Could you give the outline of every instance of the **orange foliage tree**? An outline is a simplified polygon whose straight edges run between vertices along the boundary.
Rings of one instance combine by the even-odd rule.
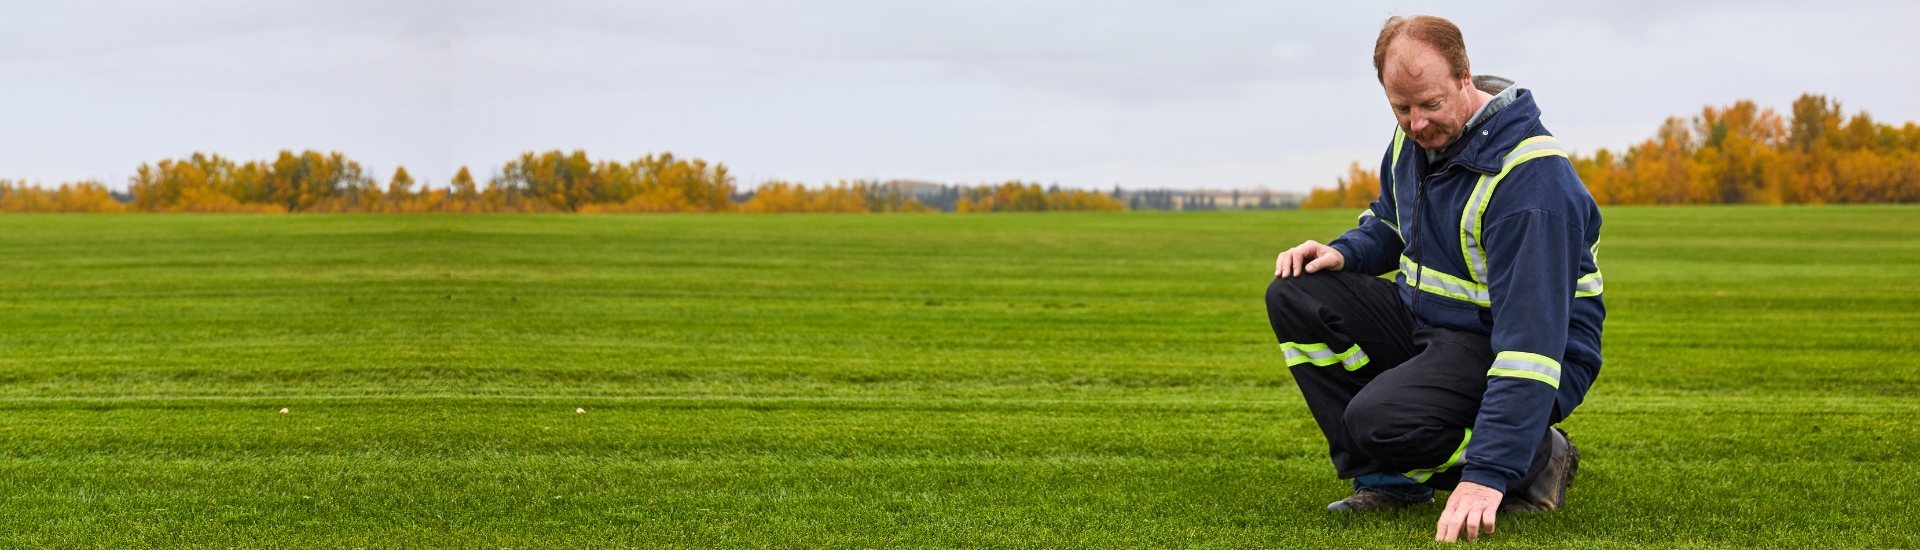
[[[526,153],[505,165],[500,176],[488,186],[508,198],[525,196],[565,212],[725,212],[734,208],[731,198],[735,183],[725,166],[696,159],[677,159],[672,154],[650,155],[628,162],[589,160],[583,150],[565,154],[557,150],[539,154]]]
[[[117,197],[99,183],[85,182],[52,189],[0,181],[0,211],[72,212],[93,211],[332,213],[687,212],[814,213],[837,212],[937,212],[913,194],[925,190],[896,182],[846,181],[814,187],[774,180],[760,185],[743,203],[737,203],[735,180],[725,165],[666,154],[649,155],[626,162],[590,159],[584,151],[528,152],[510,161],[481,187],[467,167],[461,167],[445,188],[432,188],[414,179],[405,167],[397,167],[383,189],[359,164],[340,153],[283,151],[271,161],[240,162],[204,153],[141,165],[129,182],[129,196]],[[958,212],[1098,210],[1125,210],[1124,204],[1105,194],[1014,181],[998,185],[941,187],[936,200],[954,199]]]
[[[1840,103],[1822,95],[1804,94],[1794,101],[1790,119],[1746,99],[1723,107],[1707,106],[1691,118],[1669,117],[1650,139],[1618,152],[1603,148],[1590,155],[1573,155],[1570,160],[1596,202],[1608,205],[1698,204],[1790,204],[1920,202],[1920,125],[1910,122],[1897,126],[1877,122],[1864,112],[1845,117]],[[1354,163],[1333,189],[1314,188],[1302,208],[1364,207],[1378,194],[1378,175]]]
[[[287,212],[286,206],[276,201],[269,189],[270,169],[261,163],[239,165],[221,156],[196,153],[185,159],[166,159],[139,167],[129,183],[129,190],[134,196],[133,209],[148,212]]]
[[[1784,120],[1774,111],[1744,100],[1725,107],[1706,107],[1693,119],[1669,118],[1654,137],[1617,154],[1604,148],[1589,156],[1574,156],[1574,164],[1589,190],[1600,204],[1699,204],[1724,203],[1797,204],[1896,202],[1920,202],[1920,126],[1910,122],[1898,127],[1876,122],[1865,112],[1845,117],[1838,101],[1806,93],[1795,100],[1789,120]]]
[[[998,185],[961,188],[961,197],[955,203],[955,212],[1025,212],[1078,210],[1111,211],[1125,210],[1125,205],[1118,200],[1095,191],[1061,189],[1056,186],[1051,189],[1043,189],[1039,184],[1012,181]]]
[[[1380,181],[1377,171],[1364,169],[1358,161],[1352,162],[1346,175],[1337,179],[1335,187],[1330,189],[1314,188],[1300,206],[1305,209],[1346,208],[1367,208],[1380,193]]]
[[[804,185],[780,181],[769,181],[757,187],[753,197],[741,205],[739,211],[748,213],[869,213],[864,186],[843,181],[835,185],[823,185],[816,189],[809,189]]]
[[[768,181],[758,186],[750,198],[739,206],[739,211],[745,213],[845,213],[938,212],[903,191],[897,186],[866,180],[847,181],[843,180],[833,184],[826,184],[816,188],[810,188],[802,184],[779,181]]]
[[[110,190],[102,183],[90,181],[63,184],[53,189],[0,179],[0,212],[19,213],[43,212],[50,213],[109,213],[126,212],[126,206],[114,198]]]

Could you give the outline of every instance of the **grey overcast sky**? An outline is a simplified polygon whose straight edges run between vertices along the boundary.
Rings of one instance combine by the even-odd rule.
[[[1329,183],[1353,160],[1377,163],[1393,123],[1370,66],[1371,41],[1385,16],[1427,13],[1449,17],[1464,28],[1475,72],[1510,77],[1536,92],[1549,128],[1579,152],[1626,145],[1651,135],[1662,119],[1746,97],[1783,110],[1801,92],[1825,93],[1887,121],[1920,120],[1920,5],[1912,3],[1623,1],[1546,3],[1193,1],[809,1],[775,0],[506,1],[0,0],[0,177],[56,182],[95,178],[120,188],[139,163],[206,150],[239,159],[267,158],[282,149],[339,150],[360,161],[384,180],[398,164],[439,186],[462,164],[488,175],[519,151],[579,148],[598,158],[628,159],[662,150],[727,163],[747,186],[770,177],[815,184],[837,178],[902,178],[971,183],[1019,179],[1082,187],[1269,188],[1292,191]]]

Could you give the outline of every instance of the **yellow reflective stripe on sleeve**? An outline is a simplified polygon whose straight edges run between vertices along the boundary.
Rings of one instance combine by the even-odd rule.
[[[1601,295],[1604,289],[1603,278],[1598,268],[1598,250],[1600,242],[1598,238],[1590,248],[1590,256],[1596,267],[1596,271],[1581,277],[1576,283],[1575,298],[1593,297]]]
[[[1445,273],[1431,267],[1422,268],[1408,257],[1401,255],[1399,268],[1405,283],[1426,292],[1468,302],[1484,307],[1491,307],[1490,294],[1486,285],[1461,279]],[[1419,273],[1421,279],[1416,286],[1411,279],[1413,273]]]
[[[1579,298],[1592,297],[1601,295],[1604,289],[1604,285],[1602,274],[1596,271],[1580,278],[1576,284],[1574,297]]]
[[[1480,177],[1465,204],[1461,220],[1461,248],[1471,279],[1483,283],[1488,280],[1483,232],[1485,212],[1498,185],[1516,166],[1529,160],[1550,156],[1567,156],[1553,136],[1537,136],[1522,141],[1504,158],[1502,170],[1497,175]]]
[[[1434,475],[1445,471],[1464,462],[1464,453],[1471,439],[1471,429],[1464,429],[1464,436],[1460,445],[1447,460],[1446,462],[1433,468],[1413,470],[1402,474],[1415,481],[1423,483]]]
[[[1561,366],[1559,362],[1538,354],[1514,351],[1504,351],[1497,354],[1496,358],[1488,372],[1488,376],[1499,376],[1530,379],[1545,383],[1558,389],[1561,375]]]
[[[1396,281],[1396,277],[1402,273],[1396,269],[1377,276],[1383,279],[1390,281]]]
[[[1383,218],[1378,217],[1369,207],[1360,213],[1357,220],[1357,225],[1364,225],[1366,220],[1370,218],[1378,220],[1387,225],[1398,234],[1400,229],[1396,224]]]
[[[1338,364],[1343,365],[1346,370],[1351,371],[1364,367],[1370,360],[1357,343],[1343,353],[1336,353],[1330,350],[1328,344],[1318,343],[1303,344],[1291,342],[1280,343],[1288,367],[1304,363],[1323,367]]]

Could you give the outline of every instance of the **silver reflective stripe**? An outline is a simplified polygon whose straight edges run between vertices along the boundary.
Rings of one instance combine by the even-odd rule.
[[[1510,164],[1523,155],[1536,151],[1550,149],[1559,149],[1559,144],[1556,140],[1548,136],[1541,136],[1548,138],[1521,145],[1504,157],[1503,164]]]
[[[1422,286],[1432,286],[1441,288],[1450,293],[1467,296],[1469,300],[1477,303],[1490,301],[1490,294],[1486,291],[1467,287],[1429,275],[1420,270],[1420,282]]]
[[[1369,358],[1357,343],[1344,353],[1336,353],[1323,344],[1299,344],[1285,341],[1281,346],[1288,365],[1308,363],[1318,366],[1330,366],[1337,363],[1349,370],[1356,370],[1366,364]]]
[[[1604,287],[1602,273],[1596,272],[1581,278],[1576,285],[1575,292],[1576,297],[1589,297],[1599,295],[1602,291]]]
[[[1284,350],[1285,357],[1291,359],[1303,357],[1311,362],[1322,363],[1330,363],[1339,355],[1330,349],[1306,350],[1288,348]],[[1350,364],[1358,361],[1349,361],[1355,358],[1365,358],[1364,350],[1341,361],[1345,364]]]
[[[1400,228],[1392,222],[1379,217],[1369,208],[1362,211],[1358,219],[1359,225],[1364,225],[1367,219],[1371,218],[1380,221],[1388,226],[1399,234]]]
[[[1434,475],[1445,471],[1464,462],[1464,454],[1471,439],[1472,429],[1464,429],[1463,440],[1447,461],[1436,467],[1412,470],[1403,474],[1417,482],[1424,483]]]
[[[1443,290],[1443,295],[1472,302],[1484,306],[1490,305],[1490,293],[1486,288],[1465,285],[1460,282],[1453,281],[1431,268],[1421,268],[1403,256],[1400,266],[1403,281],[1412,280],[1411,274],[1419,273],[1420,287],[1431,287]],[[1428,288],[1420,288],[1431,293]]]
[[[1549,377],[1557,383],[1560,379],[1560,369],[1552,366],[1532,361],[1513,359],[1496,359],[1491,366],[1491,370],[1505,370],[1526,371],[1540,374]]]
[[[1398,199],[1398,172],[1397,167],[1402,151],[1402,146],[1405,136],[1403,130],[1396,124],[1391,152],[1390,171],[1388,183],[1392,193],[1391,198],[1394,210],[1395,218],[1390,224],[1399,234],[1402,223],[1400,216],[1404,209]],[[1402,239],[1404,245],[1405,239],[1403,234]]]
[[[1483,284],[1489,279],[1482,236],[1485,211],[1498,185],[1518,164],[1528,160],[1527,155],[1548,151],[1556,155],[1564,155],[1556,139],[1551,136],[1542,135],[1524,140],[1504,157],[1501,172],[1492,176],[1482,175],[1471,192],[1461,218],[1462,247],[1470,279]]]
[[[1477,227],[1463,232],[1465,238],[1463,244],[1468,256],[1470,274],[1474,280],[1484,282],[1488,279],[1485,261],[1480,251],[1484,248],[1479,239],[1479,232]],[[1488,176],[1482,175],[1469,199],[1462,221],[1463,226],[1479,220],[1483,214],[1486,201],[1490,199],[1491,186],[1485,184]]]

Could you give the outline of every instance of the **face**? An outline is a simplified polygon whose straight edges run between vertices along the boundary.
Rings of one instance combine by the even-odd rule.
[[[1440,54],[1424,44],[1409,40],[1399,40],[1389,51],[1384,61],[1383,86],[1401,129],[1411,136],[1423,148],[1437,150],[1445,147],[1456,137],[1473,112],[1474,89],[1470,73],[1458,79],[1452,78],[1449,65]]]

